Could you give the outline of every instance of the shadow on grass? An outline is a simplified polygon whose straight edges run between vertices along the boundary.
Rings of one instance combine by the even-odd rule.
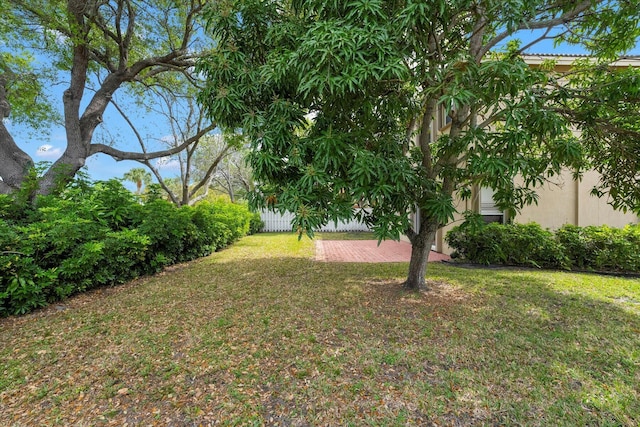
[[[633,280],[557,272],[517,271],[464,271],[446,266],[430,266],[431,292],[419,294],[403,291],[400,286],[407,267],[406,263],[378,265],[364,264],[318,263],[306,260],[282,259],[276,261],[252,261],[256,272],[278,272],[281,296],[285,297],[287,310],[301,331],[321,325],[324,335],[339,329],[350,349],[366,346],[373,360],[377,355],[399,354],[403,362],[395,367],[395,377],[418,386],[412,392],[426,392],[436,402],[444,398],[445,407],[426,405],[424,411],[408,411],[418,419],[434,419],[461,424],[498,423],[593,425],[636,425],[640,420],[640,318],[634,301],[640,300],[640,282]],[[261,296],[261,301],[270,301],[268,293]],[[580,291],[580,287],[591,290],[589,295]],[[335,319],[327,324],[321,320],[328,318]]]

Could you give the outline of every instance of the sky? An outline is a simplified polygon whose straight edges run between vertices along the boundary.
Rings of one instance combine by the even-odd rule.
[[[19,147],[26,151],[36,162],[53,162],[61,156],[66,146],[66,135],[64,127],[60,125],[52,125],[44,132],[35,132],[31,129],[19,125],[15,125],[8,121],[7,126]],[[167,149],[161,142],[172,140],[172,133],[166,119],[157,114],[149,113],[143,109],[137,108],[131,104],[124,107],[128,110],[127,114],[145,140],[149,151],[159,149]],[[137,152],[141,151],[135,135],[128,124],[113,106],[109,106],[103,116],[103,124],[97,129],[93,142],[103,142],[103,140],[112,140],[116,142],[114,146],[118,149]],[[113,178],[122,178],[124,174],[133,168],[147,168],[140,163],[133,161],[117,161],[109,156],[102,154],[98,154],[87,158],[85,170],[92,180],[105,180]],[[151,162],[161,171],[163,177],[179,176],[179,164],[176,159],[168,158],[160,158]],[[62,107],[62,95],[64,91],[68,87],[68,83],[60,83],[49,87],[49,95],[56,106]],[[128,187],[135,188],[134,183],[124,183]],[[85,103],[90,98],[85,95]],[[122,94],[116,93],[123,100]]]
[[[65,129],[60,126],[52,126],[47,134],[34,135],[32,131],[13,124],[9,121],[8,127],[19,146],[23,149],[36,161],[55,161],[63,153],[66,143]],[[147,113],[142,108],[137,108],[130,104],[123,106],[128,110],[130,118],[134,121],[139,131],[152,147],[163,148],[159,141],[170,139],[171,132],[169,126],[161,116]],[[114,107],[110,106],[105,113],[103,124],[97,133],[97,138],[105,137],[117,141],[116,146],[120,149],[140,151],[135,136],[130,128]],[[129,170],[136,167],[145,167],[139,163],[132,161],[116,161],[107,155],[99,154],[87,159],[86,170],[92,180],[104,180],[112,178],[120,178]],[[546,40],[536,44],[528,53],[569,54],[581,54],[585,52],[578,47],[567,45],[553,46],[552,40]],[[179,168],[176,159],[163,158],[153,161],[165,177],[175,176],[179,174]],[[68,87],[63,82],[50,88],[52,98],[57,105],[61,105],[62,93]],[[524,45],[540,32],[520,32],[519,37]],[[640,44],[628,54],[640,55]],[[117,92],[115,96],[121,98],[121,94]],[[133,189],[133,183],[128,185]]]

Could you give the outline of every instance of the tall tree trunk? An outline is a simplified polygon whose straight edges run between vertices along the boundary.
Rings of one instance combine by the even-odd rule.
[[[0,194],[7,194],[20,188],[21,184],[29,169],[33,166],[33,162],[29,155],[18,147],[5,125],[4,119],[10,117],[11,107],[7,99],[6,90],[7,79],[4,74],[0,74],[0,178]]]
[[[427,269],[428,258],[439,225],[433,221],[426,221],[421,224],[419,233],[408,233],[412,245],[412,249],[408,275],[407,279],[403,285],[406,289],[418,291],[419,290],[427,290],[425,277]]]
[[[0,176],[2,179],[0,182],[0,194],[7,194],[19,189],[29,170],[33,165],[31,157],[18,147],[2,121],[0,119]]]

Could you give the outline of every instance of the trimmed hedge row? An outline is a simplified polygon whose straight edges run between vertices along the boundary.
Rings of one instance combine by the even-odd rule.
[[[446,235],[446,241],[454,250],[452,257],[475,263],[550,268],[621,272],[640,272],[640,225],[629,225],[620,229],[603,226],[578,227],[573,225],[565,225],[554,233],[543,229],[536,223],[503,225],[494,223],[485,225],[474,220],[455,227]]]
[[[231,203],[222,199],[200,203],[194,207],[176,207],[167,201],[156,199],[143,204],[118,181],[113,180],[92,185],[72,186],[59,195],[39,197],[32,208],[23,205],[20,210],[16,207],[17,199],[6,196],[0,197],[0,315],[23,314],[52,302],[95,287],[122,283],[139,276],[158,272],[166,266],[207,255],[228,245],[248,233],[250,221],[256,217],[244,206]]]

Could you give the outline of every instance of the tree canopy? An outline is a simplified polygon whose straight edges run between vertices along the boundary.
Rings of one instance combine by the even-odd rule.
[[[114,100],[116,92],[125,94],[120,88],[149,87],[158,76],[169,73],[180,73],[190,77],[195,58],[203,47],[197,17],[205,2],[198,0],[179,1],[165,0],[144,1],[136,0],[102,1],[55,0],[0,0],[0,42],[0,116],[45,128],[52,120],[63,123],[66,133],[66,147],[63,154],[40,179],[38,193],[49,193],[56,185],[69,179],[84,165],[87,158],[98,153],[104,153],[118,160],[125,159],[137,160],[161,157],[178,152],[182,147],[154,152],[131,152],[117,148],[114,144],[93,141],[96,129],[102,122],[105,111]],[[34,161],[17,144],[3,121],[0,125],[0,192],[7,193],[19,189]],[[68,86],[60,100],[46,99],[45,87],[53,81],[63,79]]]
[[[452,219],[455,197],[469,197],[473,186],[492,187],[499,207],[512,210],[536,200],[535,188],[568,166],[577,175],[591,165],[606,173],[602,189],[629,195],[626,189],[615,190],[618,180],[607,161],[614,161],[621,152],[609,149],[619,143],[622,151],[638,136],[638,128],[627,115],[638,112],[637,69],[616,72],[608,65],[634,45],[639,34],[639,1],[571,1],[423,0],[286,1],[231,0],[209,4],[204,15],[217,45],[198,65],[209,83],[199,97],[219,124],[231,129],[241,128],[252,144],[251,165],[260,183],[253,201],[255,205],[296,212],[295,228],[310,233],[325,222],[359,216],[372,225],[378,238],[397,238],[404,232],[412,242],[413,250],[406,287],[424,288],[427,256],[437,229]],[[522,55],[538,42],[549,38],[568,43],[580,43],[593,54],[593,61],[583,61],[579,73],[558,74],[552,62],[531,68]],[[620,119],[607,121],[614,129],[605,143],[598,126],[607,113]],[[540,36],[524,44],[516,38],[524,30],[540,30]],[[617,199],[621,205],[637,209],[637,194]],[[422,221],[414,230],[408,214],[419,209]],[[626,83],[611,93],[605,89],[607,79]],[[637,163],[619,172],[637,178]],[[589,100],[600,100],[595,107]]]

